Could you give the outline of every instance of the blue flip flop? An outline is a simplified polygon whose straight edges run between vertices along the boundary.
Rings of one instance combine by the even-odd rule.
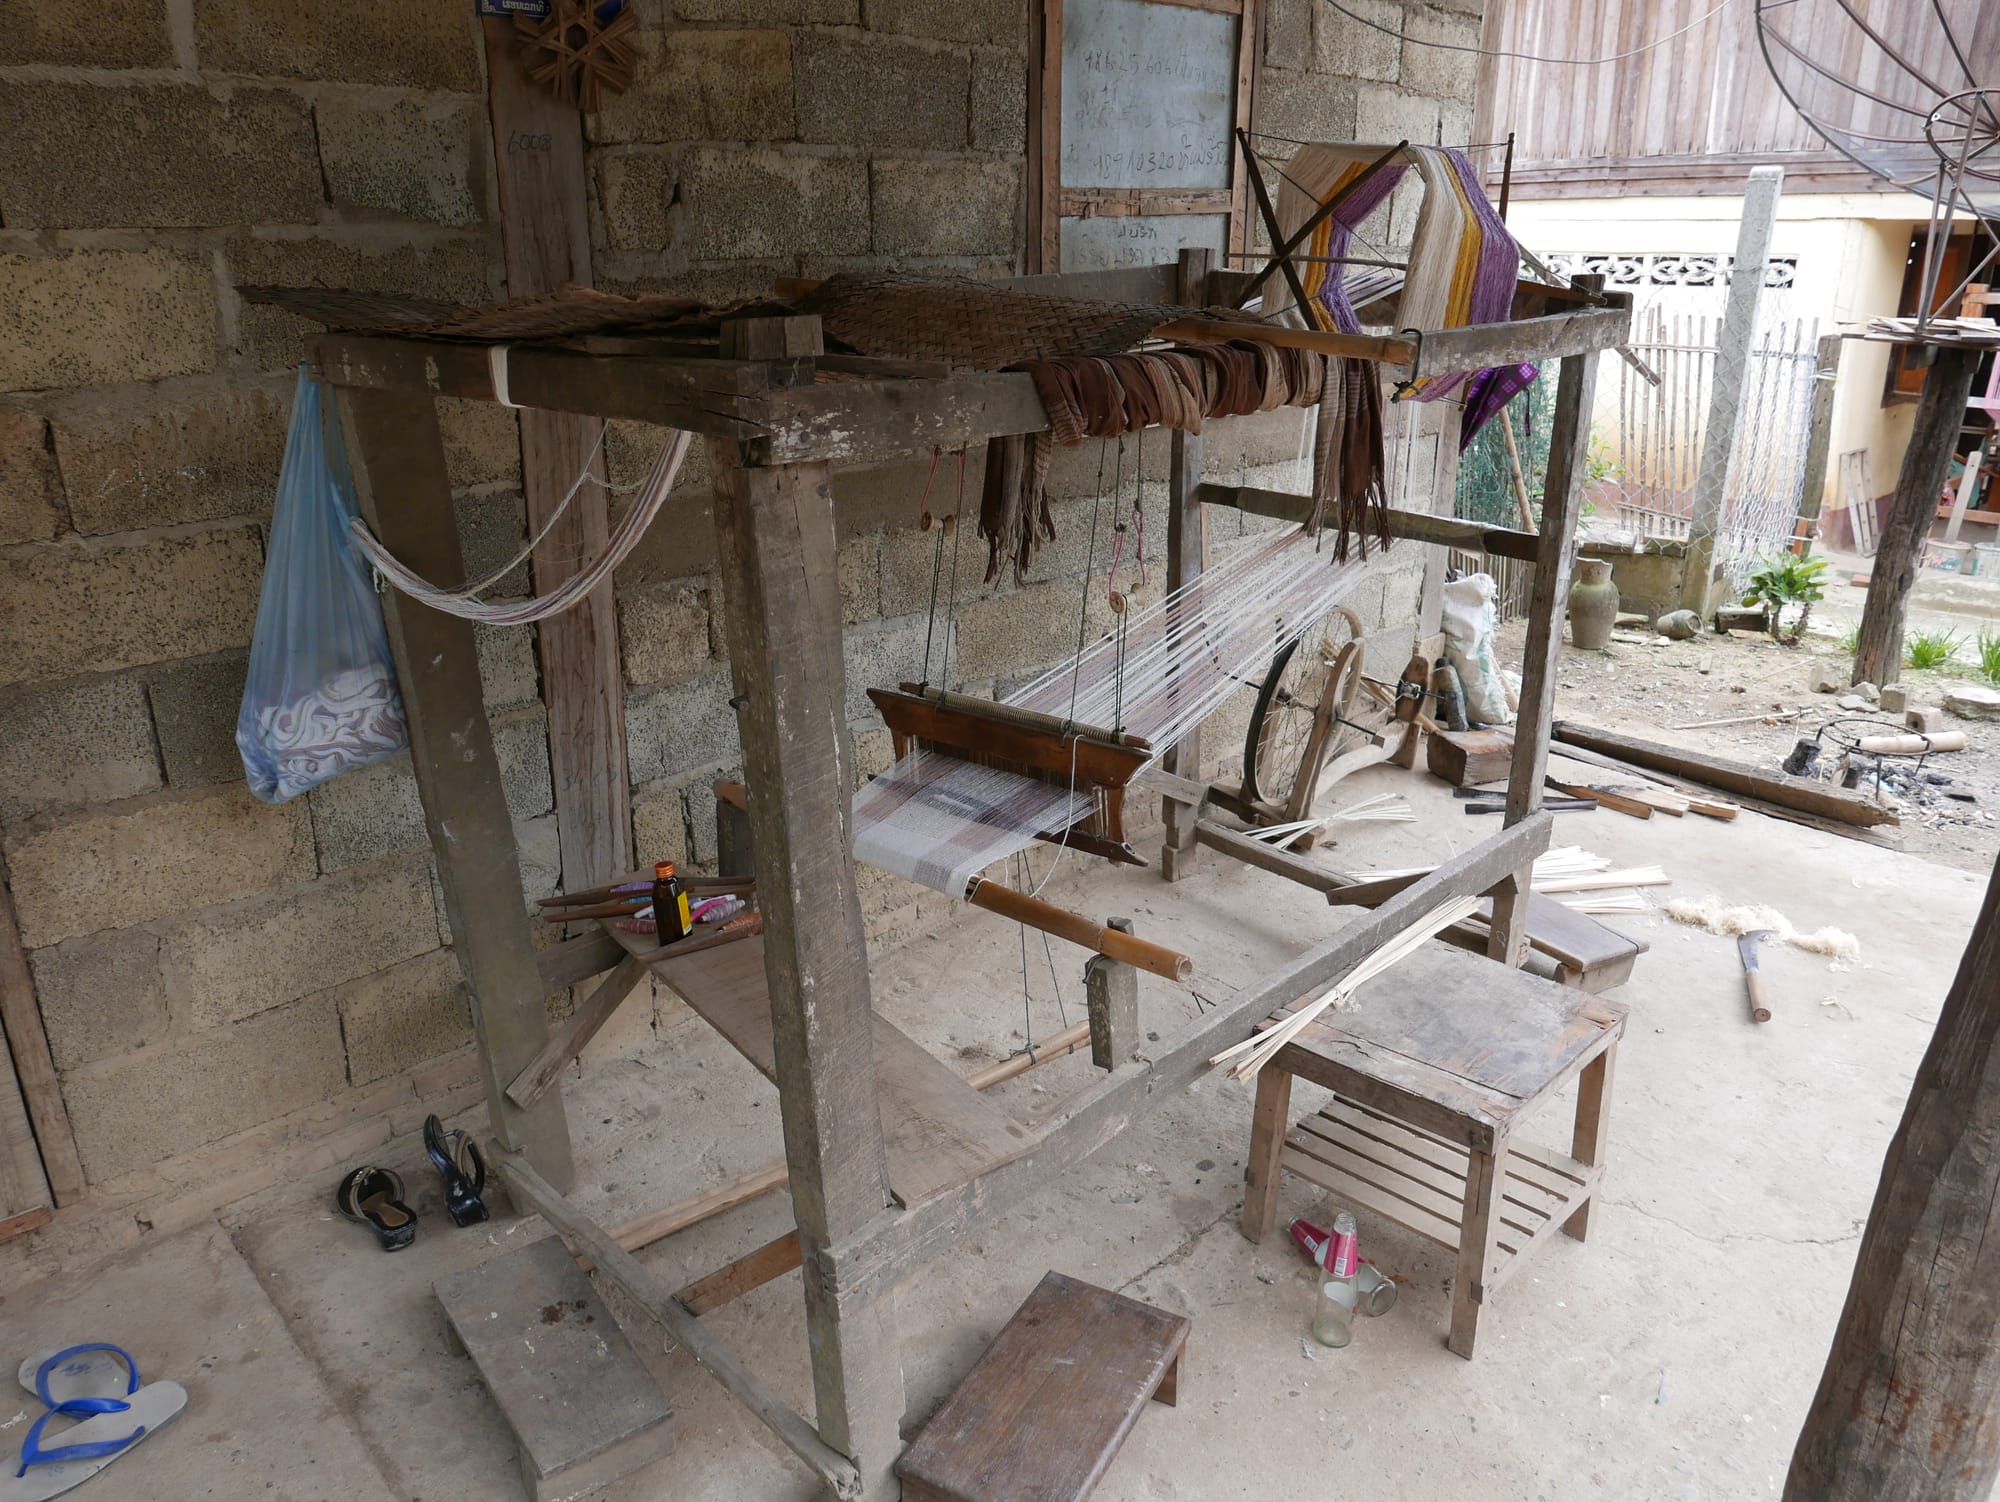
[[[47,1502],[88,1480],[145,1437],[179,1417],[189,1398],[181,1384],[165,1381],[144,1385],[132,1356],[112,1344],[91,1343],[38,1353],[21,1363],[20,1381],[49,1407],[24,1436],[19,1453],[0,1468],[0,1502]],[[66,1426],[47,1433],[54,1420],[65,1420]]]

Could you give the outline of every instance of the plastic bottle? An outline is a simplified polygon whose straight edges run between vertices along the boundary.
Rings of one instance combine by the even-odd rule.
[[[1358,1270],[1357,1231],[1353,1216],[1345,1211],[1336,1216],[1318,1296],[1318,1302],[1313,1325],[1313,1337],[1323,1345],[1334,1348],[1346,1347],[1352,1340],[1353,1316],[1358,1300],[1356,1274]]]
[[[693,928],[693,921],[686,891],[678,879],[674,861],[656,862],[653,895],[653,910],[657,935],[661,944],[669,944],[686,938]]]

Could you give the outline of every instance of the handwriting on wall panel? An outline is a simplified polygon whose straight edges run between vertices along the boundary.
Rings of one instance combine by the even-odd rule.
[[[1225,188],[1230,186],[1239,17],[1183,5],[1150,3],[1146,0],[1064,0],[1062,23],[1062,129],[1061,182],[1064,188]]]

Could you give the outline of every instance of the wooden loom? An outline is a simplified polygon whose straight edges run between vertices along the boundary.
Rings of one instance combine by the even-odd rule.
[[[457,948],[465,968],[500,1167],[518,1203],[538,1211],[747,1408],[826,1487],[845,1498],[889,1493],[904,1403],[895,1293],[908,1278],[1208,1072],[1207,1060],[1279,1005],[1339,977],[1386,938],[1452,896],[1494,893],[1490,951],[1519,964],[1527,941],[1527,873],[1550,833],[1540,802],[1560,613],[1582,483],[1595,352],[1625,341],[1628,308],[1573,305],[1519,322],[1425,335],[1420,358],[1428,371],[1483,368],[1509,359],[1564,361],[1542,534],[1502,533],[1411,511],[1391,524],[1405,536],[1477,547],[1479,537],[1538,559],[1515,768],[1505,825],[1479,846],[1395,891],[1367,894],[1377,904],[1156,1043],[1127,1022],[1108,1024],[1101,1074],[1038,1127],[1023,1127],[875,1012],[844,813],[850,774],[829,464],[911,455],[1044,429],[1048,418],[1027,375],[900,369],[839,355],[839,379],[817,379],[823,344],[815,320],[750,314],[726,324],[712,353],[681,341],[517,342],[503,394],[485,346],[431,333],[333,334],[316,341],[314,369],[336,388],[362,515],[386,545],[430,579],[463,577],[435,404],[444,395],[695,430],[709,440],[730,660],[735,665],[748,816],[721,802],[725,874],[754,875],[768,902],[762,935],[680,958],[639,960],[653,942],[606,925],[598,936],[538,952],[520,909],[518,857],[482,698],[473,628],[391,594],[384,603],[412,738],[412,755]],[[648,1236],[614,1235],[577,1204],[560,1078],[575,1049],[649,973],[663,979],[777,1088],[811,1346],[816,1421],[796,1412],[695,1313],[720,1295],[684,1302],[629,1251],[685,1217],[655,1216]],[[1201,484],[1199,435],[1174,435],[1167,587],[1200,571],[1202,503],[1282,509],[1303,499]],[[1145,301],[1228,302],[1241,281],[1209,276],[1199,256],[1186,265],[1035,284]],[[1208,819],[1191,736],[1147,776],[1169,792],[1165,876],[1185,875]],[[740,1294],[791,1265],[759,1250],[701,1285]],[[608,972],[595,993],[553,1034],[543,996]],[[1416,340],[1374,340],[1376,356],[1408,369],[1419,359]],[[1285,853],[1260,849],[1243,858],[1278,869]],[[1104,755],[1144,755],[1113,740]]]

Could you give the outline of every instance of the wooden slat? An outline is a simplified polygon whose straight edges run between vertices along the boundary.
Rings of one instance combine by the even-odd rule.
[[[1336,874],[1322,869],[1304,858],[1233,830],[1210,819],[1200,819],[1195,826],[1196,839],[1202,844],[1250,865],[1327,894],[1331,900],[1336,891],[1350,884]]]
[[[1170,440],[1167,587],[1169,596],[1189,585],[1206,568],[1207,526],[1200,495],[1203,446],[1201,434],[1175,430]],[[1192,873],[1196,863],[1196,827],[1205,795],[1190,800],[1167,798],[1163,805],[1165,835],[1161,866],[1164,878],[1173,883]],[[1204,302],[1213,258],[1208,249],[1182,249],[1178,260],[1176,293],[1183,305]],[[1200,779],[1202,762],[1201,732],[1198,726],[1163,753],[1164,774]]]
[[[831,1448],[811,1424],[775,1396],[641,1264],[517,1155],[501,1154],[497,1167],[517,1200],[540,1215],[657,1322],[666,1327],[700,1365],[712,1375],[842,1499],[862,1496],[861,1476],[852,1461]]]
[[[49,1211],[52,1199],[19,1083],[12,1067],[5,1067],[5,1028],[0,1026],[0,1218],[14,1220]]]
[[[5,864],[0,860],[0,1032],[4,1032],[13,1070],[33,1132],[42,1174],[54,1205],[62,1206],[81,1198],[87,1187],[59,1082],[50,1052],[26,954],[20,935]]]
[[[680,1289],[673,1297],[692,1315],[705,1314],[801,1266],[801,1251],[796,1230],[786,1232],[740,1258]]]
[[[562,1070],[576,1058],[647,975],[647,967],[629,953],[561,1025],[538,1053],[508,1085],[507,1096],[523,1110],[532,1106],[555,1084]]]
[[[546,1043],[545,989],[523,911],[518,855],[483,699],[472,625],[388,591],[382,605],[410,733],[412,758],[457,953],[470,990],[482,1075],[494,1131],[506,1149],[524,1151],[545,1180],[567,1186],[574,1172],[560,1094],[552,1092],[526,1111],[506,1099],[505,1088]],[[466,577],[433,400],[427,396],[344,386],[337,398],[361,515],[387,548],[426,578],[452,580]]]
[[[545,994],[564,989],[612,968],[625,956],[626,950],[606,933],[594,930],[591,934],[548,947],[537,952],[537,966]]]

